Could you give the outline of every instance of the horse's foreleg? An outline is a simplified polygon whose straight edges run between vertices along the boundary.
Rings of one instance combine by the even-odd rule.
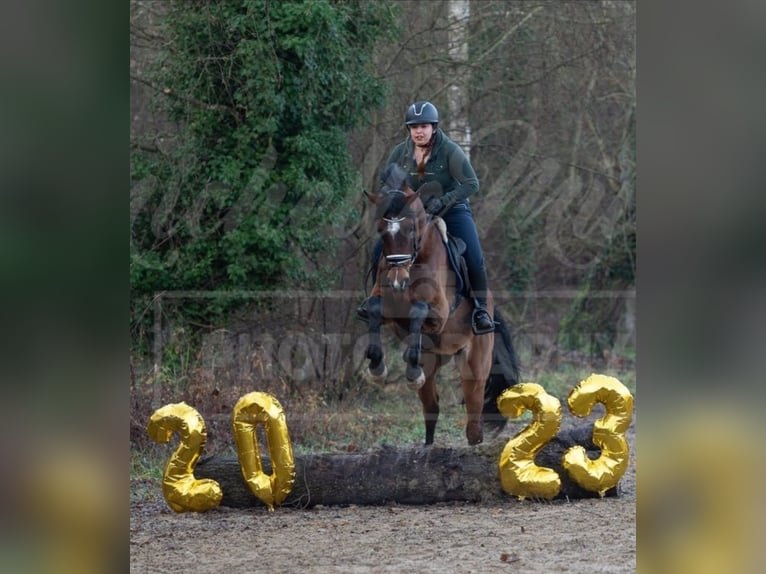
[[[379,384],[383,382],[387,375],[387,369],[383,359],[384,358],[380,331],[382,318],[381,300],[381,296],[372,296],[368,301],[369,325],[369,342],[366,354],[366,358],[370,360],[366,374],[367,379],[374,383]]]
[[[408,339],[408,345],[404,354],[404,359],[407,364],[405,375],[410,384],[416,389],[422,387],[425,382],[425,376],[420,364],[422,345],[421,337],[423,324],[428,315],[428,306],[425,302],[416,301],[411,304],[409,316],[410,320],[410,331]]]

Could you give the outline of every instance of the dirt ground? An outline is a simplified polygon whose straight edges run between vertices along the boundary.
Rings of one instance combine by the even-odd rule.
[[[545,573],[558,572],[609,573],[636,572],[635,532],[636,472],[635,468],[635,419],[627,435],[631,450],[630,465],[620,482],[620,496],[616,498],[552,501],[519,501],[510,497],[502,504],[453,503],[424,506],[382,506],[315,507],[311,509],[278,508],[271,514],[263,507],[247,509],[218,508],[208,512],[178,514],[169,509],[160,496],[131,502],[130,529],[130,567],[134,573],[344,572],[447,572],[466,573],[505,572]]]

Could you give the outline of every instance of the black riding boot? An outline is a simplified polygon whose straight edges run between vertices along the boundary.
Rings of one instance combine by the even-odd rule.
[[[485,268],[469,270],[469,277],[474,298],[475,308],[472,315],[472,328],[474,333],[478,335],[494,332],[495,324],[488,311],[486,306],[487,294],[487,280]]]
[[[369,297],[364,299],[364,300],[356,310],[357,318],[365,322],[369,322],[369,316],[368,305]]]

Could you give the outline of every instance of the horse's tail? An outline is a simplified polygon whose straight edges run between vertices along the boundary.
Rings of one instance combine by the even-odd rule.
[[[494,320],[496,324],[493,353],[492,368],[485,385],[484,404],[482,417],[485,429],[498,434],[505,426],[507,419],[498,411],[497,400],[502,393],[519,382],[519,360],[513,347],[510,330],[498,309],[494,309]]]

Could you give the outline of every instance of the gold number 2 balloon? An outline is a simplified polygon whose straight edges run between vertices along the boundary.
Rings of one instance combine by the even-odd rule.
[[[559,493],[561,486],[560,478],[554,470],[536,465],[534,459],[537,454],[559,431],[562,414],[560,401],[545,392],[543,387],[535,383],[522,383],[507,389],[498,399],[499,411],[506,417],[518,418],[526,409],[533,413],[533,421],[519,433],[509,440],[501,454],[499,461],[500,478],[503,489],[508,493],[523,499],[528,496],[552,499]]]
[[[631,423],[633,410],[633,397],[625,386],[616,378],[597,374],[593,374],[578,384],[570,393],[567,401],[571,412],[578,417],[588,416],[596,402],[605,405],[606,414],[595,422],[592,439],[595,445],[601,448],[601,454],[597,460],[590,460],[582,446],[575,446],[566,451],[563,457],[562,465],[574,481],[587,490],[598,492],[600,496],[604,496],[605,492],[616,485],[627,469],[629,448],[624,435]]]
[[[193,472],[206,441],[205,423],[198,411],[184,402],[164,406],[153,413],[147,426],[147,434],[156,442],[165,443],[169,441],[174,432],[180,435],[180,443],[165,468],[163,480],[163,495],[169,506],[176,512],[195,511],[204,511],[217,507],[222,499],[222,491],[219,484],[211,479],[195,479]]]
[[[234,407],[232,425],[243,477],[253,494],[268,506],[269,511],[273,511],[276,504],[280,504],[290,492],[294,483],[295,475],[294,460],[283,409],[279,402],[271,395],[260,392],[252,392],[241,397]],[[273,472],[269,475],[264,472],[260,454],[256,432],[257,425],[264,425]]]

